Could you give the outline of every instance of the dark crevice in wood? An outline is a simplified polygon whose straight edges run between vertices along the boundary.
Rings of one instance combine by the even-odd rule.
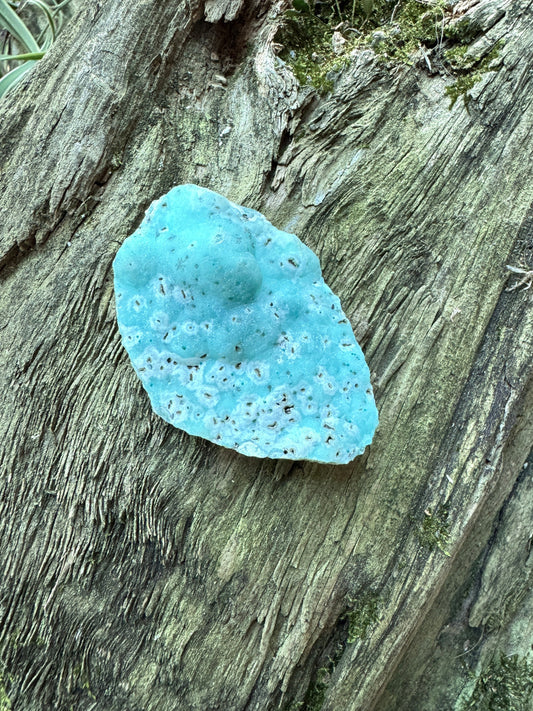
[[[15,271],[17,264],[19,258],[20,260],[22,253],[17,244],[10,247],[0,259],[0,274],[5,268],[10,266]],[[2,278],[0,275],[0,282]]]
[[[284,154],[290,146],[292,138],[290,131],[286,128],[282,131],[276,153],[272,158],[270,168],[265,176],[263,185],[266,190],[268,185],[270,188],[276,172],[277,168],[283,160]]]

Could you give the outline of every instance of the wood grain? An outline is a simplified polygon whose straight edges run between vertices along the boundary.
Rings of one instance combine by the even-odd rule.
[[[19,91],[4,100],[0,152],[3,177],[0,196],[0,560],[0,645],[3,684],[14,709],[221,710],[311,709],[310,691],[328,668],[322,709],[400,708],[396,694],[400,680],[413,708],[423,708],[417,691],[422,672],[419,649],[431,649],[448,617],[439,614],[445,592],[491,575],[491,558],[473,570],[503,504],[508,508],[532,444],[532,290],[505,290],[515,281],[505,265],[530,264],[533,257],[532,13],[529,1],[514,2],[488,30],[492,41],[505,38],[500,71],[487,73],[473,91],[468,111],[460,100],[450,111],[445,76],[427,74],[419,65],[387,68],[369,49],[358,54],[325,98],[301,88],[271,50],[280,3],[197,2],[87,3]],[[118,247],[139,222],[148,204],[175,184],[194,181],[264,213],[277,227],[295,232],[319,255],[327,282],[340,297],[371,365],[380,415],[380,429],[368,453],[348,466],[249,459],[187,435],[156,418],[121,346],[115,319],[111,264]],[[378,618],[362,638],[348,645],[350,609],[369,596],[378,603]],[[429,518],[440,516],[448,537],[440,550],[423,536]],[[482,594],[471,611],[476,629],[486,615]]]

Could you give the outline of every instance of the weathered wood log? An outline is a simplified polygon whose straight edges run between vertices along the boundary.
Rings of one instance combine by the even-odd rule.
[[[357,51],[325,97],[301,86],[271,47],[284,3],[234,0],[86,3],[43,60],[2,104],[0,215],[0,542],[0,647],[4,700],[15,709],[101,709],[118,710],[419,709],[452,707],[472,691],[472,681],[461,677],[463,661],[476,674],[495,651],[526,656],[526,643],[516,630],[532,611],[529,551],[533,491],[525,464],[533,441],[532,289],[508,289],[519,280],[505,265],[531,270],[533,256],[532,5],[527,0],[468,3],[491,18],[482,37],[494,44],[504,38],[499,71],[487,71],[470,91],[471,100],[450,105],[447,76],[425,72],[423,55],[412,65],[387,66],[371,49]],[[297,233],[319,255],[328,284],[340,296],[373,372],[381,427],[368,453],[346,466],[251,459],[188,436],[155,416],[120,344],[114,309],[111,261],[152,200],[184,181],[202,184],[263,213],[278,227]],[[515,600],[496,625],[489,622],[507,600]],[[438,648],[445,638],[449,677]]]

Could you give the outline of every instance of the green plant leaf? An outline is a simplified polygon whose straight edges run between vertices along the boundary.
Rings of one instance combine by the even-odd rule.
[[[51,34],[51,42],[55,41],[56,35],[56,22],[53,16],[51,9],[48,4],[41,0],[28,0],[28,3],[37,7],[42,11],[46,18],[48,23],[48,28]]]
[[[27,61],[9,72],[0,78],[0,98],[4,96],[9,91],[23,78],[25,74],[35,63],[35,61]]]
[[[54,13],[55,13],[60,10],[61,10],[68,5],[71,1],[72,0],[62,0],[61,2],[57,2],[57,0],[52,0]]]
[[[15,40],[30,52],[40,52],[40,48],[37,42],[28,28],[22,20],[11,7],[6,0],[0,0],[0,24],[12,35]]]
[[[43,52],[36,52],[14,55],[0,55],[0,61],[17,60],[21,60],[25,61],[30,60],[40,60],[45,54],[44,50]]]

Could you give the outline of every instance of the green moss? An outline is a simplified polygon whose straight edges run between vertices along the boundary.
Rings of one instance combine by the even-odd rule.
[[[486,72],[494,69],[490,65],[499,54],[500,42],[484,57],[473,57],[467,54],[468,44],[481,34],[480,28],[467,17],[451,22],[453,7],[444,0],[400,0],[392,4],[387,0],[333,0],[317,3],[312,0],[293,0],[293,7],[287,12],[277,38],[282,46],[280,57],[290,66],[300,84],[312,86],[322,94],[333,89],[335,74],[350,62],[352,50],[370,47],[382,61],[392,65],[409,64],[422,52],[431,71],[442,71],[456,78],[454,83],[445,88],[452,107],[461,95],[468,105],[470,91]],[[345,43],[333,50],[334,31],[338,31]],[[436,66],[432,69],[427,55],[433,51],[431,60]]]
[[[449,555],[446,547],[449,537],[449,528],[448,519],[449,511],[447,505],[440,505],[435,513],[428,509],[424,513],[424,519],[417,524],[416,533],[418,539],[421,545],[431,551],[437,548],[442,551],[445,555]]]
[[[310,685],[303,702],[297,702],[293,705],[294,711],[320,711],[323,705],[328,687],[330,683],[334,671],[341,657],[345,647],[343,643],[338,643],[334,649],[332,655],[328,657],[326,664],[318,669],[315,678]]]
[[[463,709],[474,709],[478,711],[530,711],[533,707],[533,664],[524,658],[520,658],[516,655],[508,657],[502,654],[492,659],[479,675],[472,693],[468,701],[463,705]]]
[[[396,64],[400,63],[411,64],[414,56],[419,50],[422,45],[429,49],[441,41],[441,27],[444,14],[444,3],[439,0],[427,4],[421,3],[416,0],[405,0],[400,6],[397,17],[394,22],[384,26],[383,30],[386,38],[378,48],[382,57]]]
[[[327,667],[323,667],[318,670],[316,680],[311,686],[307,694],[304,702],[302,711],[319,711],[322,707],[325,699],[325,695],[330,681],[330,671]]]
[[[77,688],[86,693],[91,699],[95,700],[95,696],[92,692],[90,686],[90,682],[88,672],[81,663],[72,670],[72,680]]]
[[[434,44],[439,40],[439,29],[443,16],[443,0],[436,0],[427,4],[412,0],[401,0],[393,5],[387,0],[335,0],[328,2],[317,3],[294,0],[292,9],[286,13],[283,25],[277,38],[282,45],[281,58],[289,64],[300,83],[311,85],[321,92],[329,91],[333,86],[333,76],[350,61],[350,52],[357,47],[362,48],[371,46],[382,59],[397,63],[409,62],[421,43]],[[335,31],[340,32],[345,43],[334,52],[333,37]]]
[[[340,618],[335,641],[331,641],[317,665],[322,664],[316,672],[302,701],[293,701],[289,706],[285,707],[285,711],[320,711],[325,701],[327,690],[331,682],[335,670],[343,654],[347,644],[352,644],[358,639],[364,639],[369,629],[379,618],[379,611],[381,604],[381,598],[377,593],[370,591],[363,591],[354,597],[348,597],[345,611]],[[348,629],[346,637],[346,620],[348,624]]]
[[[349,59],[345,52],[342,56],[338,56],[333,52],[332,43],[334,20],[334,13],[326,13],[324,9],[314,13],[305,2],[296,0],[293,4],[294,8],[286,13],[283,26],[278,37],[283,46],[281,56],[290,66],[295,76],[302,85],[311,85],[320,92],[324,93],[332,89],[333,83],[330,75],[344,66]],[[328,9],[330,4],[326,3]]]
[[[452,72],[457,78],[454,83],[446,87],[446,93],[450,99],[450,110],[458,99],[462,95],[466,108],[471,98],[469,92],[483,77],[483,75],[489,71],[496,71],[497,67],[491,66],[499,55],[503,42],[499,41],[484,57],[470,55],[466,46],[455,47],[445,52],[445,60]]]
[[[468,48],[465,44],[460,46],[457,46],[449,50],[445,51],[444,55],[448,65],[452,71],[470,71],[475,65],[477,59],[467,56]]]
[[[444,30],[445,37],[451,40],[454,40],[461,43],[467,43],[473,41],[482,31],[478,24],[474,22],[468,17],[461,17],[460,19],[447,25]]]
[[[381,597],[376,593],[369,591],[359,595],[354,598],[349,598],[348,608],[344,616],[348,621],[348,636],[347,641],[350,645],[358,639],[365,639],[369,628],[375,624],[379,618],[379,612],[381,604]]]

